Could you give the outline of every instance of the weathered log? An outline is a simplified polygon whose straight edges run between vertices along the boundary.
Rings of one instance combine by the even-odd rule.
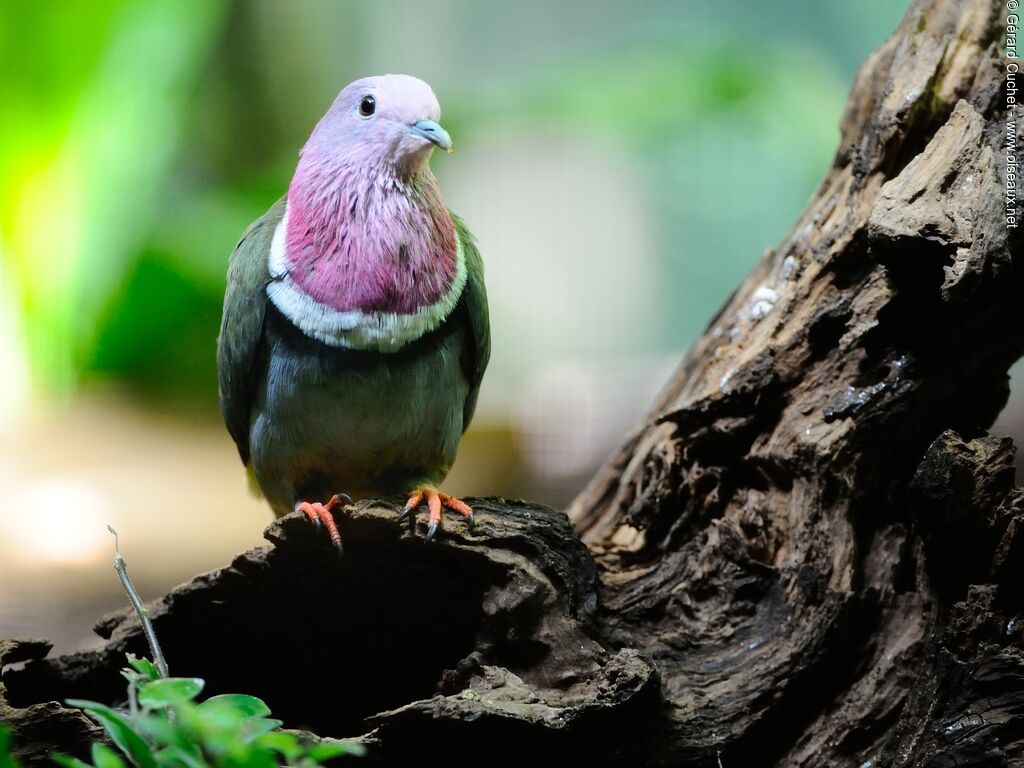
[[[959,438],[980,436],[1006,402],[1008,366],[1024,352],[1020,239],[1003,224],[1004,66],[999,55],[1006,24],[1000,2],[915,2],[893,37],[865,63],[849,98],[836,162],[801,218],[778,250],[768,253],[703,335],[646,420],[576,501],[570,513],[601,564],[602,625],[610,639],[651,654],[663,677],[677,732],[688,746],[713,731],[731,762],[788,765],[1001,765],[1024,759],[1024,656],[1016,616],[1024,607],[1020,570],[1020,491],[1011,491],[1013,471],[1009,444]]]
[[[650,706],[660,696],[654,664],[633,650],[608,650],[596,627],[596,567],[562,512],[517,502],[477,500],[475,528],[451,523],[440,541],[429,543],[397,520],[399,507],[380,503],[350,506],[342,525],[348,549],[339,559],[325,536],[296,513],[272,524],[265,534],[273,544],[243,553],[225,568],[193,579],[149,606],[154,626],[174,675],[204,677],[208,692],[245,692],[265,698],[278,718],[321,735],[359,737],[372,747],[369,762],[459,762],[494,744],[507,743],[521,755],[539,756],[581,739],[593,741],[596,752],[608,751],[599,741],[619,727],[609,716]],[[47,643],[23,644],[4,661],[36,660],[5,671],[0,696],[0,717],[17,727],[21,753],[29,762],[40,761],[53,747],[84,753],[82,718],[55,703],[74,696],[113,702],[126,698],[119,672],[127,653],[146,655],[147,646],[138,620],[127,609],[99,622],[97,632],[109,641],[101,649],[46,659]],[[34,738],[28,724],[51,731],[45,742]]]
[[[571,764],[735,766],[1004,766],[1024,764],[1024,491],[1013,486],[1012,444],[983,434],[1006,400],[1008,368],[1024,351],[1020,238],[1003,224],[1005,105],[1001,4],[987,0],[919,0],[893,35],[864,65],[850,95],[835,163],[788,238],[766,256],[711,323],[647,417],[568,510],[585,547],[560,513],[519,502],[480,500],[476,532],[453,523],[442,540],[428,546],[398,525],[395,506],[360,503],[342,521],[348,554],[338,562],[324,539],[297,517],[284,518],[267,529],[272,546],[242,554],[228,568],[196,578],[153,605],[154,621],[174,673],[205,677],[211,693],[237,690],[263,696],[285,723],[324,735],[360,737],[371,747],[364,764],[460,764],[560,757]],[[117,700],[123,653],[146,651],[138,623],[125,613],[101,624],[105,648],[48,660],[36,645],[33,662],[4,671],[0,713],[25,734],[32,706],[70,696]],[[65,711],[53,723],[71,750],[84,736],[80,718]]]

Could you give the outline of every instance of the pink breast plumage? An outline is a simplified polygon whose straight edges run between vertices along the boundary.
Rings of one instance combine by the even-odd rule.
[[[306,155],[302,156],[288,194],[288,218],[284,253],[289,274],[298,288],[319,304],[344,312],[350,311],[413,314],[423,307],[437,303],[451,288],[457,272],[455,227],[441,199],[432,173],[404,182],[362,168],[358,170],[315,163]]]

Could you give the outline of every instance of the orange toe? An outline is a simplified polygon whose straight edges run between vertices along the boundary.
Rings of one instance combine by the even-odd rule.
[[[442,493],[432,486],[423,484],[411,492],[400,518],[400,520],[412,515],[417,507],[425,501],[429,509],[428,526],[425,540],[430,541],[442,525],[442,514],[443,508],[447,508],[462,516],[471,528],[473,523],[473,511],[471,507],[455,497]]]
[[[465,518],[471,518],[473,514],[472,508],[458,498],[441,493],[439,493],[441,500],[444,505],[457,512]]]
[[[346,494],[336,494],[325,504],[317,502],[299,502],[296,506],[296,511],[302,511],[309,521],[317,526],[326,528],[332,543],[339,553],[343,552],[342,540],[332,512],[336,508],[351,500]]]

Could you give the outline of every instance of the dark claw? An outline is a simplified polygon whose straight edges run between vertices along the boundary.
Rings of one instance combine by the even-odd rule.
[[[312,521],[316,528],[321,529],[323,528],[323,524],[319,517],[315,516],[312,517]]]
[[[425,537],[425,542],[430,542],[434,537],[438,529],[438,523],[431,523],[428,527]]]
[[[415,508],[407,506],[403,510],[398,517],[398,521],[401,522],[409,518],[414,512]]]
[[[344,547],[341,541],[336,541],[338,542],[334,542],[334,545],[339,558],[344,555]]]
[[[467,516],[466,521],[467,528],[470,532],[474,530],[475,523],[475,519],[472,512]]]
[[[353,502],[352,498],[347,493],[337,493],[332,498],[330,502],[331,506],[337,506],[339,505],[344,506],[352,504]]]

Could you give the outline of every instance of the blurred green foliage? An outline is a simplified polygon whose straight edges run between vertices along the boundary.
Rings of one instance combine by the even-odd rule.
[[[93,3],[7,3],[2,6],[4,76],[0,112],[3,140],[0,146],[0,163],[6,183],[0,192],[0,254],[5,296],[15,296],[32,369],[53,388],[66,391],[92,363],[91,343],[96,334],[100,308],[122,289],[125,272],[137,261],[163,200],[162,187],[177,153],[183,109],[199,63],[203,61],[221,17],[221,3],[204,0],[145,2],[107,0]]]
[[[659,327],[639,329],[639,353],[687,345],[762,251],[782,237],[831,161],[838,137],[836,125],[854,67],[890,30],[903,10],[880,0],[837,9],[803,0],[779,11],[745,0],[726,6],[713,2],[500,3],[447,0],[429,5],[395,0],[285,4],[256,0],[99,0],[86,4],[57,1],[0,5],[0,136],[0,322],[16,326],[36,384],[54,393],[68,392],[90,377],[114,377],[145,393],[212,403],[215,386],[214,350],[227,257],[241,231],[285,191],[298,148],[337,90],[352,78],[376,71],[406,71],[429,80],[442,98],[447,126],[456,138],[499,131],[531,138],[540,126],[597,141],[637,170],[654,234],[663,314]]]
[[[19,768],[20,764],[12,755],[12,747],[9,728],[4,723],[0,722],[0,768]]]

